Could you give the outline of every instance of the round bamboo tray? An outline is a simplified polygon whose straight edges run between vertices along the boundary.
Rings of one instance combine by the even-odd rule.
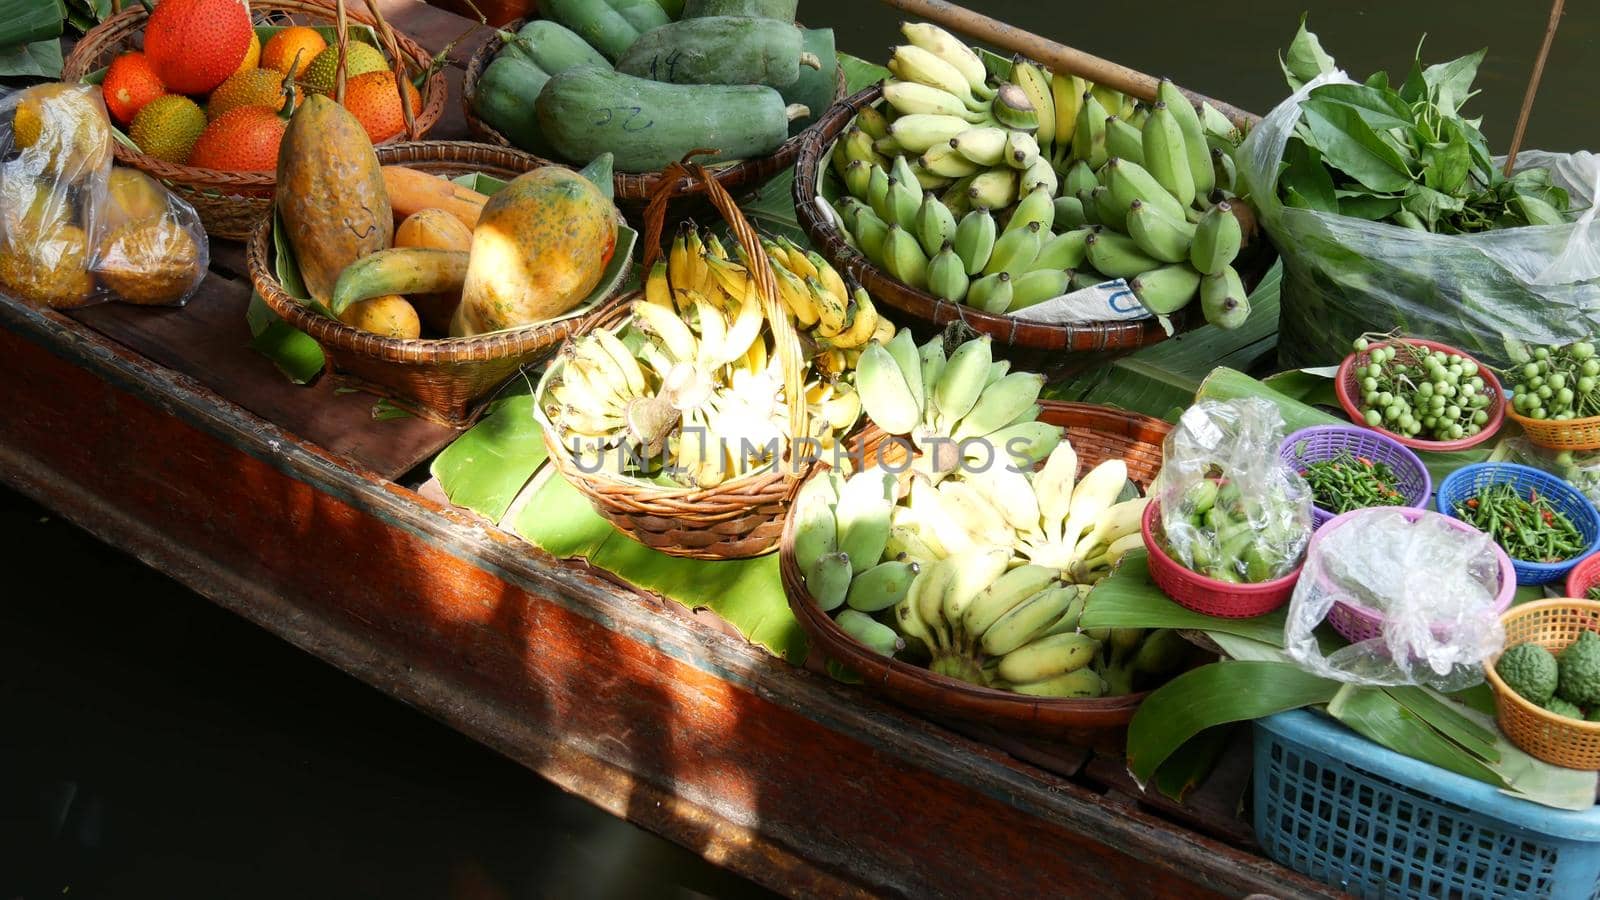
[[[665,187],[672,200],[696,202],[702,207],[708,207],[704,184],[691,177],[673,175],[663,171],[648,173],[614,173],[614,201],[631,220],[641,216],[648,201]],[[790,137],[769,156],[709,167],[719,184],[731,194],[743,195],[753,191],[795,163],[805,136],[820,125],[820,118],[804,131]],[[475,114],[475,103],[478,82],[488,65],[504,45],[504,39],[498,33],[478,48],[470,58],[464,72],[462,86],[462,110],[469,130],[483,142],[506,147],[515,147],[507,137]],[[846,95],[847,83],[842,65],[838,70],[834,99],[836,103]],[[529,19],[519,19],[502,26],[501,31],[515,34]]]
[[[664,487],[637,479],[584,470],[543,410],[543,394],[559,362],[548,367],[535,398],[535,414],[540,420],[549,457],[563,477],[589,499],[598,513],[636,541],[670,555],[700,559],[737,559],[763,555],[778,546],[788,505],[799,482],[813,469],[814,459],[779,458],[767,471],[749,474],[706,489]],[[789,435],[807,435],[809,416],[804,400],[806,363],[801,340],[780,301],[771,265],[754,229],[741,213],[733,199],[706,168],[691,164],[683,170],[702,181],[706,195],[726,220],[743,250],[775,340],[775,353],[785,374],[783,388],[789,403]],[[659,251],[670,186],[663,181],[648,206],[643,271],[647,271]],[[628,305],[619,303],[588,319],[573,339],[595,329],[616,327],[632,314]]]
[[[1500,728],[1514,744],[1529,754],[1554,765],[1583,770],[1600,769],[1600,723],[1560,716],[1525,699],[1504,682],[1495,668],[1499,658],[1498,654],[1485,665],[1485,677],[1492,689]],[[1537,643],[1552,653],[1558,653],[1579,637],[1584,630],[1600,631],[1600,603],[1575,598],[1557,598],[1522,604],[1504,613],[1501,618],[1505,631],[1505,646],[1509,648],[1525,642]]]
[[[831,214],[818,208],[818,199],[832,146],[860,110],[877,102],[882,97],[881,86],[873,85],[836,104],[806,132],[795,167],[794,194],[797,219],[819,253],[835,267],[864,285],[874,299],[906,314],[922,324],[921,332],[930,333],[956,320],[994,339],[1010,358],[1025,367],[1051,375],[1071,373],[1166,339],[1167,333],[1155,317],[1139,320],[1062,325],[1025,321],[1011,316],[992,314],[912,288],[885,272],[843,238]],[[1253,291],[1276,258],[1265,240],[1255,240],[1235,264],[1248,290]],[[1204,325],[1197,300],[1170,318],[1175,335]]]
[[[816,604],[805,587],[805,577],[794,557],[794,525],[792,516],[786,518],[780,553],[780,572],[792,612],[822,654],[859,675],[866,690],[933,716],[987,725],[1009,732],[1052,738],[1083,729],[1113,728],[1127,724],[1149,690],[1116,697],[1087,699],[1039,698],[979,686],[937,674],[919,666],[879,654],[856,641]],[[1040,421],[1062,426],[1078,455],[1079,474],[1109,458],[1126,459],[1131,479],[1147,490],[1162,465],[1162,442],[1171,426],[1163,421],[1134,413],[1086,404],[1041,401]],[[879,461],[896,463],[891,450],[882,450],[888,437],[872,425],[858,438],[858,451],[869,465]],[[902,441],[892,441],[886,446],[905,448]]]
[[[456,427],[472,422],[480,402],[523,367],[552,352],[585,320],[583,316],[528,328],[475,337],[404,340],[382,337],[321,315],[284,291],[275,274],[272,246],[273,216],[265,215],[258,220],[247,247],[250,276],[256,290],[279,317],[316,339],[338,379],[378,395],[426,418]],[[383,145],[375,148],[380,164],[406,166],[447,178],[476,172],[508,179],[541,166],[540,161],[518,151],[464,142],[420,142]],[[603,304],[588,317],[601,315],[607,307]]]
[[[161,161],[119,141],[112,142],[117,161],[156,177],[195,208],[207,232],[214,238],[246,240],[259,220],[270,211],[276,172],[237,172],[201,168]],[[77,43],[63,65],[62,81],[80,81],[90,73],[108,66],[115,56],[142,46],[143,30],[149,14],[143,4],[131,3],[128,8],[92,29]],[[338,12],[332,2],[321,0],[258,0],[250,6],[256,23],[333,25]],[[417,134],[396,136],[392,141],[419,140],[438,120],[444,109],[448,86],[442,70],[429,77],[421,92],[422,107],[414,112]],[[407,36],[394,32],[395,43],[412,71],[425,71],[432,56]],[[377,27],[377,21],[361,10],[351,9],[346,13],[352,23]]]

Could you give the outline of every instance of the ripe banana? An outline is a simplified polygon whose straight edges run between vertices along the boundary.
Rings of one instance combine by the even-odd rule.
[[[930,257],[939,252],[946,243],[954,241],[958,225],[947,207],[930,193],[924,197],[916,216],[914,224],[915,233],[925,253]]]
[[[1099,674],[1090,668],[1080,668],[1060,675],[1032,683],[1012,684],[1009,689],[1016,693],[1032,696],[1059,698],[1093,698],[1104,696],[1108,688],[1107,684]]]
[[[963,262],[966,273],[970,276],[978,275],[988,263],[996,240],[996,222],[988,209],[976,209],[963,216],[958,226],[954,240],[954,249]]]
[[[863,351],[857,364],[856,377],[857,389],[861,396],[863,407],[871,420],[886,432],[893,435],[908,434],[918,425],[922,418],[921,406],[889,349],[879,344],[869,344]]]
[[[1182,128],[1166,102],[1157,101],[1154,105],[1149,119],[1143,129],[1144,165],[1162,186],[1184,207],[1193,205],[1196,195],[1196,185]]]
[[[883,266],[891,276],[915,289],[922,290],[927,287],[927,269],[928,261],[915,237],[899,225],[889,225],[882,247]]]
[[[971,282],[965,271],[965,265],[955,252],[951,241],[946,241],[938,252],[930,259],[927,270],[928,291],[934,295],[949,302],[961,302],[966,296]]]
[[[1233,213],[1231,204],[1225,201],[1214,206],[1203,214],[1195,230],[1195,235],[1188,258],[1192,265],[1203,274],[1211,275],[1231,266],[1241,250],[1243,236],[1239,220]]]
[[[1050,679],[1087,666],[1099,649],[1100,643],[1087,635],[1078,633],[1047,636],[1024,645],[1006,654],[1000,659],[997,674],[1008,683],[1021,685]]]
[[[807,571],[805,578],[807,590],[820,608],[825,611],[831,611],[844,604],[850,586],[851,564],[848,556],[840,551],[821,555]]]
[[[834,336],[820,339],[819,343],[838,349],[849,350],[861,347],[869,341],[877,330],[880,317],[871,301],[870,296],[864,289],[858,288],[853,295],[854,302],[845,329]]]
[[[991,256],[983,271],[986,276],[1005,271],[1015,278],[1030,268],[1037,256],[1042,242],[1040,224],[1036,221],[1015,230],[1007,231],[997,239]]]
[[[1056,578],[1056,572],[1043,566],[1025,565],[1006,572],[975,595],[965,608],[962,619],[962,631],[976,644],[994,623],[1018,605],[1048,587]]]
[[[1020,647],[1037,637],[1042,637],[1045,630],[1060,620],[1078,597],[1078,591],[1073,587],[1056,585],[1041,590],[1025,599],[998,618],[982,632],[979,648],[989,656],[1003,656]]]
[[[1025,94],[1036,115],[1036,132],[1039,138],[1035,146],[1043,150],[1049,148],[1055,138],[1056,128],[1056,111],[1049,76],[1036,65],[1020,56],[1013,58],[1011,79]]]
[[[984,276],[971,282],[965,301],[968,305],[991,314],[1003,314],[1010,306],[1013,294],[1011,276],[1006,271],[992,275]]]
[[[967,608],[980,591],[989,586],[1005,572],[1011,559],[1009,547],[987,547],[963,554],[946,561],[955,571],[941,599],[940,614],[951,631],[952,644],[968,645],[972,640],[964,632],[962,625]]]
[[[974,96],[974,88],[958,67],[940,56],[914,43],[896,47],[886,67],[899,79],[918,83],[937,88],[955,96],[971,109],[978,109],[982,106]]]
[[[1207,322],[1225,329],[1238,328],[1249,318],[1250,305],[1241,280],[1236,270],[1231,266],[1225,266],[1216,273],[1202,278],[1200,287],[1202,311]]]
[[[890,560],[872,567],[854,577],[848,591],[846,601],[851,608],[868,613],[878,612],[893,606],[904,598],[920,568],[916,562]]]
[[[882,91],[885,101],[900,115],[926,114],[954,116],[973,121],[981,120],[982,114],[969,110],[960,98],[944,90],[915,82],[902,81],[892,78],[883,80]]]
[[[1130,278],[1157,268],[1161,265],[1159,261],[1143,253],[1130,237],[1108,230],[1102,230],[1086,236],[1086,258],[1097,271],[1114,278]]]
[[[903,115],[890,123],[890,136],[904,150],[914,155],[921,155],[937,144],[947,143],[972,125],[967,119],[957,116],[929,114]]]
[[[896,611],[896,620],[903,623],[913,615],[924,633],[930,634],[929,646],[949,646],[952,642],[952,636],[942,614],[943,597],[947,593],[957,571],[952,557],[925,565],[913,583],[904,601]]]
[[[1186,221],[1172,219],[1155,207],[1148,206],[1141,200],[1135,200],[1131,206],[1126,220],[1129,234],[1139,249],[1153,258],[1170,264],[1190,260],[1191,244],[1195,238],[1195,227]]]
[[[1009,206],[1015,201],[1018,189],[1017,173],[1009,168],[994,168],[974,176],[966,194],[973,209],[999,210]]]
[[[947,63],[958,71],[966,81],[972,93],[980,97],[987,96],[991,90],[987,85],[987,71],[981,60],[973,50],[948,32],[934,25],[926,23],[901,23],[901,32],[911,44],[929,52]]]
[[[1012,168],[1023,171],[1031,167],[1041,156],[1041,148],[1037,140],[1026,131],[1008,131],[1003,156],[1004,162]]]
[[[1023,194],[1042,187],[1049,192],[1052,196],[1056,194],[1059,188],[1059,178],[1053,165],[1049,159],[1041,155],[1021,174],[1019,182],[1019,189]]]
[[[1155,315],[1170,315],[1185,307],[1195,296],[1200,286],[1201,274],[1186,262],[1161,266],[1139,274],[1128,283],[1137,298]]]
[[[835,620],[842,630],[870,649],[884,656],[892,657],[905,647],[905,643],[893,629],[877,621],[871,616],[853,609],[848,609],[840,611]]]
[[[1071,149],[1075,129],[1078,119],[1078,111],[1083,95],[1088,89],[1087,83],[1081,77],[1053,74],[1051,82],[1052,99],[1055,109],[1055,122],[1056,130],[1053,143],[1059,153]]]
[[[939,176],[958,179],[973,175],[982,170],[983,166],[968,159],[958,148],[960,135],[948,142],[934,145],[919,158],[920,165],[929,172]]]
[[[1004,128],[989,126],[970,128],[954,136],[949,143],[950,147],[963,158],[976,167],[991,167],[1001,165],[1005,158],[1007,138],[1011,132]]]

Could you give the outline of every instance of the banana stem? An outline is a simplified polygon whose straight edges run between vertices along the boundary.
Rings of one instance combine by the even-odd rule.
[[[977,660],[959,651],[944,650],[936,652],[929,667],[935,673],[980,686],[985,686],[986,680],[980,664]]]

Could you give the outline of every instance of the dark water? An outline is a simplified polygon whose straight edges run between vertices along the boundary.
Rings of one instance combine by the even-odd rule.
[[[0,597],[0,900],[18,897],[315,898],[761,897],[757,888],[547,785],[537,777],[260,631],[92,540],[13,494],[0,491],[0,540],[12,578]],[[1428,63],[1489,46],[1474,107],[1497,151],[1508,141],[1548,8],[1542,0],[1362,3],[1336,2],[1089,3],[1007,0],[971,5],[998,18],[1263,113],[1286,92],[1275,59],[1305,9],[1330,52],[1357,78],[1379,67],[1401,75],[1422,32]],[[1590,81],[1600,28],[1600,3],[1572,3],[1554,47],[1526,144],[1556,151],[1600,146]],[[895,40],[899,12],[872,3],[805,0],[802,18],[837,28],[842,49],[880,61]],[[23,588],[19,570],[49,577]]]

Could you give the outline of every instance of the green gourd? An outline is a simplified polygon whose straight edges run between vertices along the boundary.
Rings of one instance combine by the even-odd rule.
[[[614,60],[623,54],[631,44],[639,38],[640,32],[629,20],[602,0],[544,0],[542,11],[570,30],[609,59]]]
[[[671,19],[663,8],[654,0],[606,0],[607,5],[616,11],[642,34],[669,23]]]
[[[473,109],[477,116],[502,134],[515,146],[542,156],[550,155],[550,147],[543,137],[533,103],[552,77],[522,55],[503,53],[491,61],[478,81],[473,99]]]
[[[720,16],[679,21],[646,33],[617,60],[617,70],[631,75],[674,84],[763,84],[780,89],[794,84],[802,72],[802,30],[795,25],[770,19],[747,17]]]
[[[805,66],[800,67],[799,77],[794,83],[779,90],[787,103],[806,106],[811,113],[790,123],[791,134],[797,133],[820,117],[834,102],[838,84],[838,65],[834,31],[830,29],[804,29],[802,37],[802,50],[816,57],[820,65],[815,69]]]
[[[597,67],[580,67],[552,76],[535,103],[542,133],[559,155],[568,160],[589,160],[608,150],[614,153],[616,170],[635,173],[660,170],[695,149],[712,148],[719,152],[696,158],[702,162],[758,157],[770,153],[787,138],[790,119],[804,112],[786,107],[780,94],[772,88],[756,85],[675,85],[657,82]]]
[[[686,0],[681,18],[688,19],[715,16],[751,16],[775,19],[784,22],[795,22],[798,0]]]
[[[570,29],[552,20],[540,19],[528,23],[516,33],[515,37],[508,41],[502,55],[509,53],[522,56],[548,75],[552,75],[578,65],[610,65],[606,58]]]

